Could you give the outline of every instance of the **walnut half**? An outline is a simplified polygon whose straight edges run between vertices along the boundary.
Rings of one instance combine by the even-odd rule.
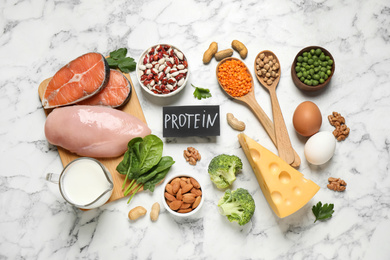
[[[201,160],[201,156],[199,152],[195,148],[191,147],[188,147],[187,150],[184,150],[183,155],[187,162],[192,165],[196,165],[197,161]]]
[[[330,189],[336,191],[345,191],[347,185],[345,181],[340,179],[341,178],[335,178],[331,177],[327,179],[329,180],[327,181],[330,183],[326,186]]]

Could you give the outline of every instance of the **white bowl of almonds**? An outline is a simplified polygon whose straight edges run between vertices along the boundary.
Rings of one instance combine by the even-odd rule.
[[[204,200],[203,191],[201,183],[196,179],[192,176],[187,174],[178,174],[171,177],[165,181],[162,195],[163,199],[163,204],[167,211],[173,215],[179,217],[188,217],[193,215],[200,210],[203,204]]]
[[[137,70],[136,68],[138,82],[144,90],[152,96],[161,97],[169,97],[178,94],[185,86],[188,80],[189,74],[188,63],[187,59],[181,50],[174,46],[169,44],[157,44],[145,50],[141,55],[137,64]]]

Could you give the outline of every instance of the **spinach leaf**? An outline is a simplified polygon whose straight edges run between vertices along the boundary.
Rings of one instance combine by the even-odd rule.
[[[137,170],[136,168],[136,172],[140,175],[137,176],[139,176],[145,173],[149,170],[159,162],[162,156],[163,147],[163,143],[161,139],[158,137],[154,135],[148,135],[144,137],[143,142],[139,143],[139,149],[138,147],[136,153],[139,159],[139,165]]]
[[[163,180],[169,171],[170,169],[170,167],[158,173],[155,177],[148,181],[149,182],[144,183],[144,190],[151,190],[149,191],[154,192],[155,187],[159,182]]]
[[[172,157],[168,156],[163,156],[165,157],[162,157],[158,164],[151,169],[147,174],[143,175],[137,179],[137,183],[144,183],[148,181],[154,177],[159,173],[171,167],[175,162]]]
[[[128,175],[131,170],[132,166],[132,162],[135,158],[134,156],[134,152],[132,148],[134,145],[134,144],[142,142],[143,139],[140,137],[136,137],[129,141],[128,146],[128,150],[125,152],[123,160],[120,162],[116,168],[116,169],[120,174],[124,174]]]

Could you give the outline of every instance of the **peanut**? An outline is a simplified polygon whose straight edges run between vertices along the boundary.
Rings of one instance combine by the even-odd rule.
[[[230,126],[234,129],[240,131],[244,131],[245,129],[245,123],[241,121],[240,122],[237,118],[236,119],[232,113],[227,113],[227,121]]]
[[[203,56],[203,62],[204,64],[208,64],[217,52],[218,50],[218,44],[216,42],[212,42],[209,47],[205,52]]]
[[[215,58],[218,62],[219,61],[225,58],[230,57],[233,55],[233,50],[231,49],[226,49],[221,51],[220,51],[215,54]]]
[[[129,211],[128,216],[129,219],[131,220],[135,220],[142,216],[144,216],[147,212],[147,211],[144,207],[140,206],[138,206]]]
[[[152,206],[150,216],[151,220],[155,222],[156,221],[157,221],[159,215],[160,209],[160,204],[157,202],[155,202]]]
[[[231,45],[233,46],[231,47],[239,53],[241,58],[244,59],[247,57],[248,51],[245,45],[241,42],[237,40],[233,40]]]

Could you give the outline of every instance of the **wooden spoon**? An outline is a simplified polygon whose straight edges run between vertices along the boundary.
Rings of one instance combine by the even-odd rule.
[[[231,57],[224,59],[218,63],[216,70],[216,74],[218,82],[220,86],[225,92],[227,94],[234,99],[238,100],[246,104],[251,109],[262,125],[271,139],[274,144],[277,148],[280,155],[280,151],[277,145],[277,141],[275,133],[274,125],[267,115],[263,110],[258,103],[255,98],[253,84],[253,79],[251,74],[247,67],[246,68],[251,78],[251,84],[252,86],[250,91],[246,95],[238,97],[235,97],[226,92],[218,77],[218,71],[219,67],[222,63],[232,59],[242,62],[241,60]],[[293,149],[294,160],[288,164],[294,167],[299,167],[301,161],[299,156]]]
[[[294,161],[294,154],[290,139],[288,133],[284,120],[280,106],[277,98],[276,91],[275,91],[280,79],[281,70],[280,68],[280,63],[276,55],[272,51],[266,50],[261,52],[256,56],[255,63],[255,73],[257,78],[261,85],[269,91],[271,99],[272,108],[276,139],[278,149],[280,157],[290,164]],[[271,84],[267,83],[264,76],[259,76],[256,68],[257,63],[256,61],[262,53],[267,57],[273,56],[271,60],[276,60],[279,66],[275,72],[279,75],[273,80]]]

